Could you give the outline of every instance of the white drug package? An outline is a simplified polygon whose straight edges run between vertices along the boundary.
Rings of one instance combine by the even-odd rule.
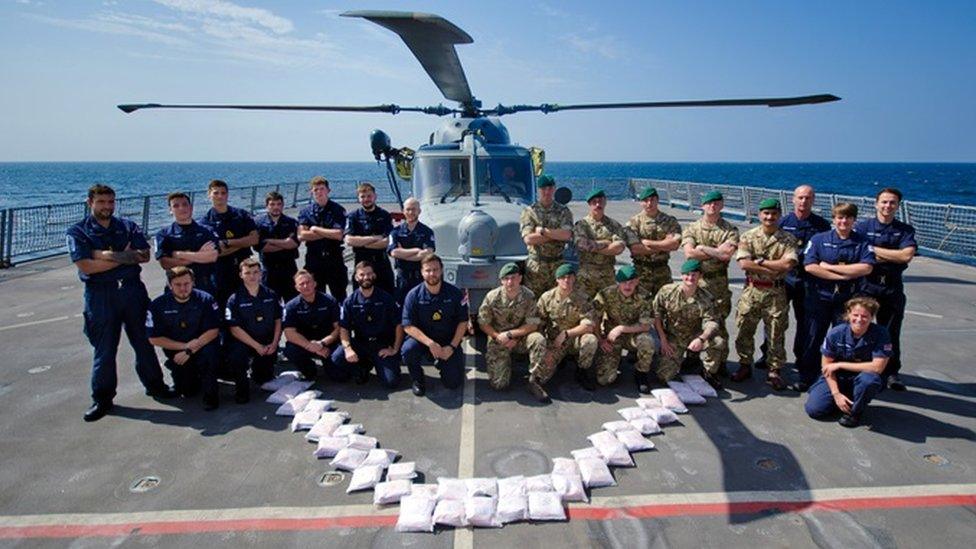
[[[635,428],[629,421],[623,420],[618,420],[616,421],[607,422],[602,425],[603,429],[612,433],[615,433],[624,430],[634,430]]]
[[[310,390],[297,395],[283,404],[276,410],[275,414],[279,416],[293,416],[302,411],[309,402],[321,394],[321,392],[316,390]]]
[[[435,508],[433,515],[434,523],[458,528],[467,526],[465,508],[465,504],[463,500],[439,500]]]
[[[587,438],[600,453],[608,465],[620,467],[633,467],[634,463],[625,445],[618,440],[613,434],[606,431],[601,431],[588,436]]]
[[[554,492],[555,488],[553,485],[551,475],[542,474],[529,477],[526,478],[526,492]]]
[[[577,460],[584,485],[589,488],[596,488],[617,485],[606,463],[601,458],[584,458]]]
[[[374,437],[357,434],[349,434],[348,437],[349,443],[349,447],[368,451],[378,447],[378,440]],[[338,432],[339,428],[335,431]]]
[[[717,398],[718,394],[712,386],[699,375],[688,374],[681,376],[684,382],[693,390],[704,397],[713,398]]]
[[[630,421],[629,424],[642,435],[650,435],[662,433],[660,426],[655,420],[648,416],[649,417],[638,418]]]
[[[628,452],[635,452],[654,449],[654,444],[634,429],[630,431],[619,432],[615,434],[616,438],[627,448]]]
[[[310,430],[318,420],[320,417],[320,412],[304,410],[295,415],[291,423],[291,431],[296,432],[306,430]]]
[[[678,381],[668,381],[668,386],[677,393],[683,404],[688,405],[698,405],[705,404],[705,398],[701,395],[693,390],[688,384]]]
[[[372,465],[380,466],[384,470],[388,468],[399,454],[396,450],[375,448],[370,450],[361,466]]]
[[[676,414],[672,410],[662,407],[658,408],[651,408],[646,410],[648,414],[654,421],[660,425],[664,425],[677,422],[678,418]]]
[[[448,499],[453,500],[463,500],[467,495],[467,489],[464,479],[441,477],[438,480],[437,499],[440,500]]]
[[[333,432],[333,436],[350,436],[350,435],[363,433],[365,429],[362,424],[355,423],[357,424],[347,424],[341,425]]]
[[[318,442],[322,437],[334,436],[335,432],[342,424],[344,420],[340,418],[333,417],[327,412],[314,424],[305,436],[306,440],[313,442]]]
[[[395,529],[399,532],[432,532],[434,528],[433,513],[437,502],[435,498],[420,494],[417,495],[411,494],[400,499],[400,510],[398,519]]]
[[[283,404],[289,400],[300,394],[312,386],[313,382],[307,381],[293,381],[278,389],[267,398],[265,402],[272,404]]]
[[[477,527],[501,527],[502,523],[496,518],[496,502],[495,498],[484,496],[475,496],[464,499],[465,519],[469,525]]]
[[[563,502],[578,501],[586,502],[588,499],[583,485],[579,467],[577,463],[574,459],[566,458],[554,458],[551,476],[555,492],[560,495]]]
[[[528,494],[529,510],[529,520],[540,521],[566,520],[566,515],[560,495],[556,493],[534,492]]]
[[[344,447],[339,451],[329,464],[336,469],[351,471],[355,471],[362,463],[365,459],[368,453],[367,451],[348,447]]]
[[[262,384],[260,388],[265,391],[274,392],[291,383],[300,380],[301,374],[297,371],[286,371],[281,373],[275,378]]]
[[[504,524],[528,519],[528,504],[525,478],[522,476],[516,476],[498,479],[498,501],[496,511],[496,515],[499,521]]]
[[[641,417],[647,417],[645,412],[642,408],[638,407],[629,407],[618,410],[618,413],[624,420],[629,421]]]
[[[428,497],[436,500],[437,498],[438,484],[411,484],[411,495],[416,495]]]
[[[677,393],[673,390],[669,388],[662,388],[658,389],[654,389],[651,391],[653,395],[659,399],[664,407],[679,414],[683,414],[688,412],[687,407],[682,402]],[[663,422],[658,421],[659,424]]]
[[[481,496],[498,497],[497,478],[470,478],[465,480],[468,497]]]
[[[318,439],[317,447],[313,454],[316,458],[330,458],[334,457],[343,449],[347,446],[348,442],[346,437],[337,437],[325,436]]]
[[[387,480],[411,480],[417,477],[416,466],[416,462],[408,462],[394,463],[390,465],[387,471]],[[436,490],[434,494],[436,496]]]
[[[639,407],[643,409],[656,408],[663,407],[663,405],[659,399],[653,396],[651,397],[642,397],[637,399],[636,402]]]
[[[605,461],[603,455],[595,448],[591,446],[591,447],[584,448],[571,451],[571,454],[575,460],[579,460],[585,458],[595,458],[600,459]]]
[[[374,496],[373,501],[374,505],[385,505],[398,503],[402,497],[412,494],[412,486],[410,480],[402,480],[388,480],[384,482],[377,483],[374,489]]]
[[[358,466],[354,471],[348,488],[346,493],[351,493],[355,491],[370,489],[374,487],[382,478],[383,472],[383,468],[375,465]]]
[[[331,400],[320,399],[316,398],[309,401],[308,403],[302,411],[304,412],[315,411],[320,415],[325,412],[332,409],[333,405],[333,401]]]

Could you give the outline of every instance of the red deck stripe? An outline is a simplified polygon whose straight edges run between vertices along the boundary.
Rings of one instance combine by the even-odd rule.
[[[170,521],[92,525],[77,524],[0,527],[0,539],[106,537],[137,535],[164,535],[243,531],[291,531],[324,530],[336,528],[368,528],[389,527],[395,525],[397,517],[392,515],[361,515],[357,516],[298,519],[266,518],[224,520]],[[569,518],[579,520],[612,520],[624,518],[646,518],[676,516],[713,516],[747,514],[772,511],[783,512],[794,512],[807,510],[829,512],[888,509],[963,506],[976,506],[976,495],[935,495],[919,496],[836,499],[817,501],[772,501],[675,504],[657,504],[617,507],[574,508],[569,511]]]

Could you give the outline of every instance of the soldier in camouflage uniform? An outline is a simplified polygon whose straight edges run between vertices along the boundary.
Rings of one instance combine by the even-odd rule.
[[[629,247],[640,282],[638,289],[650,303],[659,289],[673,280],[668,262],[670,253],[678,249],[681,241],[681,228],[676,218],[659,210],[659,197],[655,188],[647,187],[637,197],[642,203],[643,210],[629,219],[627,228],[633,233],[636,241]]]
[[[650,303],[639,290],[637,270],[632,266],[628,265],[620,268],[615,275],[617,283],[602,290],[597,294],[594,302],[597,315],[600,338],[600,354],[596,361],[596,372],[598,384],[605,386],[615,381],[623,350],[636,354],[635,379],[639,392],[646,394],[651,392],[647,375],[651,368],[654,351],[654,343],[649,332],[653,324],[653,314],[650,307]]]
[[[775,199],[764,199],[759,205],[761,225],[745,232],[740,238],[736,259],[746,274],[746,284],[737,306],[736,323],[737,334],[736,345],[740,366],[732,376],[732,380],[738,382],[751,377],[755,334],[759,321],[763,321],[768,342],[767,362],[769,369],[767,383],[777,391],[787,387],[779,372],[786,360],[785,335],[788,326],[789,310],[784,279],[797,262],[797,239],[777,226],[782,211],[779,201]]]
[[[541,330],[549,343],[543,363],[544,369],[539,374],[540,379],[546,380],[551,377],[559,363],[568,355],[577,355],[576,379],[587,390],[595,390],[595,378],[593,364],[598,347],[598,339],[596,335],[595,314],[590,298],[575,287],[575,267],[565,262],[557,270],[555,275],[557,286],[542,294],[538,302],[538,311],[542,324]]]
[[[578,281],[578,287],[591,299],[601,289],[614,284],[614,270],[615,258],[634,242],[633,235],[618,222],[605,215],[606,195],[601,188],[590,193],[587,197],[590,213],[574,225],[573,234],[580,257],[580,267]]]
[[[566,245],[572,238],[573,220],[569,208],[555,201],[555,180],[545,173],[537,179],[538,202],[524,209],[520,218],[520,230],[523,239],[528,248],[528,255],[525,266],[525,284],[537,297],[554,286],[555,271],[563,261],[563,251]]]
[[[692,259],[684,262],[681,269],[682,280],[663,286],[653,300],[654,322],[661,344],[661,356],[657,374],[660,380],[666,382],[676,376],[686,355],[693,356],[704,354],[702,377],[718,390],[722,388],[718,376],[722,356],[727,356],[727,341],[720,334],[720,323],[713,298],[700,285],[702,262]]]
[[[502,267],[499,275],[501,286],[490,291],[482,302],[478,312],[478,324],[487,337],[486,363],[490,386],[496,390],[502,390],[510,384],[512,353],[529,354],[530,374],[527,387],[531,394],[541,401],[546,401],[548,396],[542,386],[548,378],[542,379],[540,373],[545,371],[543,361],[546,351],[546,338],[537,331],[541,323],[534,294],[527,288],[521,285],[522,276],[516,263],[508,263]]]
[[[738,229],[720,216],[725,201],[719,191],[711,191],[703,196],[702,201],[703,217],[687,226],[682,235],[682,244],[686,259],[696,259],[702,261],[702,271],[701,284],[715,301],[718,316],[719,334],[725,342],[729,337],[725,322],[731,311],[731,295],[728,278],[728,265],[737,250],[739,235]],[[726,376],[725,362],[728,355],[727,346],[720,357],[718,374]]]

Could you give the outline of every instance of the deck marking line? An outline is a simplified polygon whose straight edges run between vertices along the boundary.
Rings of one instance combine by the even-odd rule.
[[[66,320],[70,318],[69,316],[61,316],[58,317],[47,319],[33,321],[16,324],[0,327],[0,332],[20,328],[44,324]]]
[[[928,313],[921,312],[909,310],[905,309],[905,313],[929,318],[941,319],[945,317],[943,315]]]
[[[458,467],[458,478],[472,478],[474,474],[475,438],[474,434],[475,422],[475,393],[476,365],[478,352],[471,343],[471,338],[466,338],[462,345],[465,355],[465,368],[468,369],[463,388],[463,401],[461,411],[461,422]],[[454,531],[453,545],[455,549],[473,549],[473,531],[468,528],[459,528]]]

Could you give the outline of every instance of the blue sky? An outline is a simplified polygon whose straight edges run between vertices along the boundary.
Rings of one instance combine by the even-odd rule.
[[[976,2],[825,2],[583,2],[370,2],[219,0],[124,0],[108,1],[0,0],[0,120],[0,161],[145,160],[368,161],[368,131],[383,127],[398,145],[418,146],[438,123],[435,117],[419,115],[145,111],[125,116],[113,106],[125,102],[218,102],[304,104],[369,104],[431,105],[444,100],[396,35],[364,21],[337,17],[346,9],[395,9],[438,13],[469,32],[475,43],[457,47],[472,89],[486,105],[754,97],[833,93],[845,99],[839,103],[783,109],[763,108],[532,113],[503,118],[516,142],[544,147],[551,161],[976,161]]]

